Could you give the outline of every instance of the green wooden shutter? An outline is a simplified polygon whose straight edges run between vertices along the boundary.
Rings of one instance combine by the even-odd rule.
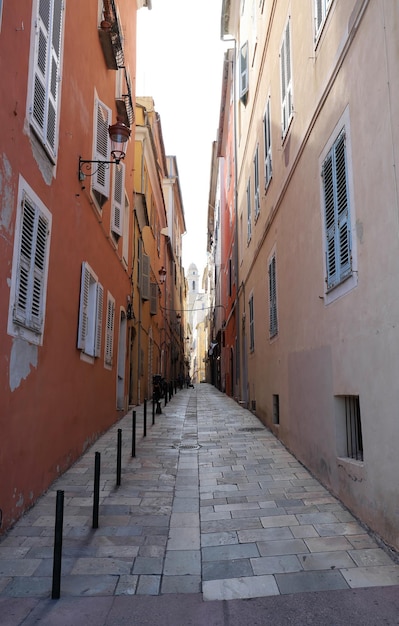
[[[114,166],[112,211],[111,218],[111,230],[118,235],[121,236],[123,232],[124,197],[125,179],[125,165],[121,163]]]

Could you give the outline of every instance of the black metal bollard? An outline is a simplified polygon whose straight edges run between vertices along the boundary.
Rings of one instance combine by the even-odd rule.
[[[52,599],[60,599],[61,568],[62,554],[63,519],[64,503],[64,491],[57,490],[56,503],[56,514],[55,525],[54,546],[53,572],[52,585]]]
[[[117,437],[117,478],[116,485],[119,486],[121,485],[121,463],[122,441],[122,430],[118,428]]]
[[[155,423],[155,402],[156,402],[155,398],[155,394],[153,394],[152,403],[152,425],[156,424]]]
[[[98,529],[99,521],[99,499],[100,477],[100,472],[101,456],[100,452],[95,452],[95,457],[94,480],[93,503],[93,516],[92,529]]]
[[[132,449],[131,456],[135,458],[136,450],[136,412],[137,411],[133,410],[132,417]]]
[[[147,431],[147,400],[145,397],[144,402],[144,408],[143,427],[143,437],[146,437]]]

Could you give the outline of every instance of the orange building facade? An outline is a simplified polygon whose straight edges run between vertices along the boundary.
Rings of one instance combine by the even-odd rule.
[[[77,459],[92,442],[128,409],[131,374],[129,366],[131,338],[130,323],[132,300],[132,242],[134,198],[134,82],[136,58],[136,9],[150,6],[150,1],[104,0],[88,3],[75,0],[22,0],[3,6],[0,36],[1,100],[0,123],[3,130],[0,154],[0,496],[1,533],[5,531],[29,508],[50,483]],[[89,161],[112,161],[108,128],[119,118],[131,132],[124,159],[118,164],[79,163],[80,158]]]

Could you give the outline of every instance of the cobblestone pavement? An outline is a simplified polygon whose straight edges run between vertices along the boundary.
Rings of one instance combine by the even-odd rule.
[[[284,447],[253,415],[210,385],[202,384],[192,389],[178,391],[152,424],[151,404],[148,405],[147,434],[143,436],[144,406],[136,407],[137,424],[136,455],[132,458],[132,411],[124,417],[95,443],[72,468],[66,472],[0,542],[0,601],[12,598],[49,598],[52,586],[55,505],[57,489],[64,491],[64,513],[61,597],[186,594],[202,594],[202,600],[228,600],[313,592],[399,585],[399,567],[354,518]],[[101,453],[99,529],[92,529],[94,460],[96,451]],[[121,485],[116,487],[117,447],[117,429],[122,431],[122,460]]]

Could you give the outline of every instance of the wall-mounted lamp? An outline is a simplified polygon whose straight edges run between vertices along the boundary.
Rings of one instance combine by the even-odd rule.
[[[166,274],[167,274],[166,270],[164,266],[162,266],[158,273],[159,275],[159,280],[161,284],[164,284],[166,279]]]
[[[114,164],[118,165],[122,159],[124,159],[126,153],[125,146],[130,137],[131,131],[123,122],[119,120],[113,125],[109,126],[108,131],[111,142],[111,155],[113,160],[108,161],[92,160],[85,160],[79,157],[79,181],[83,181],[88,176],[92,176],[96,174],[99,168],[98,166],[93,172],[93,164],[108,166]],[[82,170],[83,166],[85,171]]]

